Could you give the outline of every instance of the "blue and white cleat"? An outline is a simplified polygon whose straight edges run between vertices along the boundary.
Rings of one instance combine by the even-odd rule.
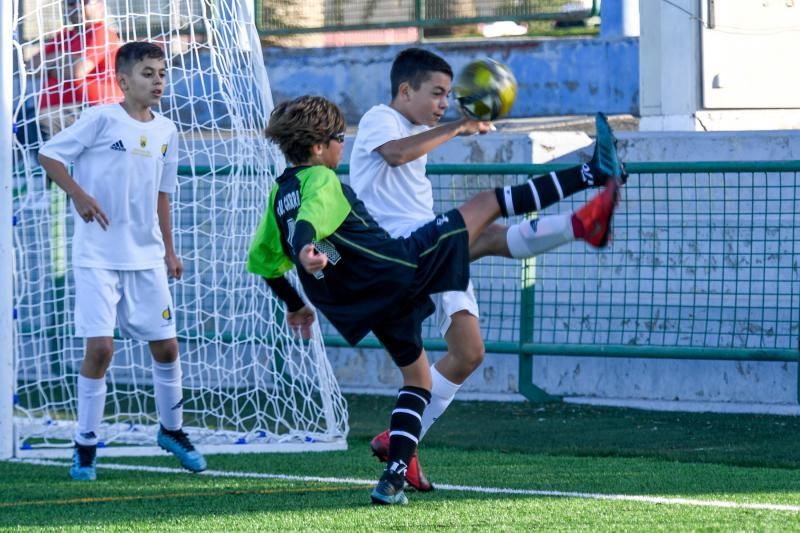
[[[74,447],[73,458],[73,463],[70,469],[70,476],[73,480],[82,481],[92,481],[96,480],[96,446],[84,446],[76,443]]]
[[[373,504],[380,505],[408,505],[408,500],[401,485],[399,489],[391,482],[387,473],[384,473],[376,486],[371,493],[371,499]]]
[[[622,185],[627,179],[627,175],[617,153],[617,141],[609,124],[606,117],[603,113],[597,113],[596,118],[596,137],[594,151],[592,158],[589,163],[590,169],[600,175],[594,179],[593,186],[601,186],[606,184],[609,178],[617,179],[618,185]]]
[[[157,438],[157,442],[160,447],[176,456],[184,468],[195,473],[204,471],[207,467],[206,459],[197,451],[188,439],[188,435],[181,429],[173,431],[168,430],[161,426],[158,432]]]

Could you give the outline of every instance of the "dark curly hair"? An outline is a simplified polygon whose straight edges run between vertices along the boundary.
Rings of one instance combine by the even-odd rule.
[[[280,104],[273,109],[265,133],[267,137],[278,145],[289,162],[296,165],[306,162],[311,154],[311,147],[315,144],[328,144],[334,135],[345,131],[345,121],[343,113],[335,104],[320,96],[305,95]]]

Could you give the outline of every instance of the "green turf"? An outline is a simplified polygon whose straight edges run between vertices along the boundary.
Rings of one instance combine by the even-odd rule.
[[[454,402],[425,438],[425,447],[452,446],[464,449],[492,449],[504,452],[538,453],[551,455],[649,457],[688,462],[714,462],[745,466],[765,466],[800,468],[800,418],[787,416],[735,415],[695,413],[646,412],[641,410],[583,406],[561,403],[548,404],[476,402]],[[351,437],[369,437],[384,424],[383,419],[357,415],[363,412],[388,412],[394,399],[378,396],[347,397],[351,411]]]
[[[0,529],[241,531],[400,530],[666,530],[671,531],[800,530],[800,512],[648,503],[534,495],[484,494],[441,489],[427,494],[411,494],[408,508],[375,508],[369,504],[369,484],[336,484],[297,480],[247,479],[98,469],[98,482],[80,484],[67,479],[66,468],[0,462]],[[800,505],[800,453],[794,444],[800,436],[800,423],[794,417],[657,413],[623,409],[518,403],[456,402],[424,440],[420,456],[433,483],[547,491],[639,495],[758,504]],[[348,478],[372,480],[379,476],[381,466],[368,454],[368,441],[387,421],[392,398],[348,396],[352,429],[347,452],[209,456],[211,470]],[[104,462],[175,467],[175,461],[166,455],[146,458],[111,458]]]

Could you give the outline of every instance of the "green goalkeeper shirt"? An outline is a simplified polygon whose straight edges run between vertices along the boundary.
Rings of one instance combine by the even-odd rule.
[[[351,344],[355,344],[377,324],[399,312],[404,312],[420,298],[427,301],[427,295],[416,294],[412,287],[419,254],[406,239],[393,239],[374,220],[349,186],[342,184],[334,172],[323,166],[288,168],[278,179],[270,195],[269,203],[249,250],[247,266],[249,271],[269,279],[281,277],[295,265],[306,296]],[[318,252],[328,254],[328,264],[323,270],[314,274],[307,273],[297,259],[297,253],[305,245],[312,242]]]

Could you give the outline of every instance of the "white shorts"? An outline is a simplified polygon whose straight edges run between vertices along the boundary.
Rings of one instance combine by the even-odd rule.
[[[176,331],[173,304],[167,278],[166,267],[144,270],[122,271],[81,267],[74,267],[74,275],[76,292],[75,309],[75,321],[76,337],[112,337],[117,320],[121,334],[125,337],[143,341],[157,341],[176,337]]]
[[[466,310],[472,315],[479,319],[478,306],[472,282],[470,281],[466,291],[452,291],[440,293],[431,296],[436,306],[435,319],[437,325],[443,337],[444,337],[452,322],[452,315],[460,311]]]

